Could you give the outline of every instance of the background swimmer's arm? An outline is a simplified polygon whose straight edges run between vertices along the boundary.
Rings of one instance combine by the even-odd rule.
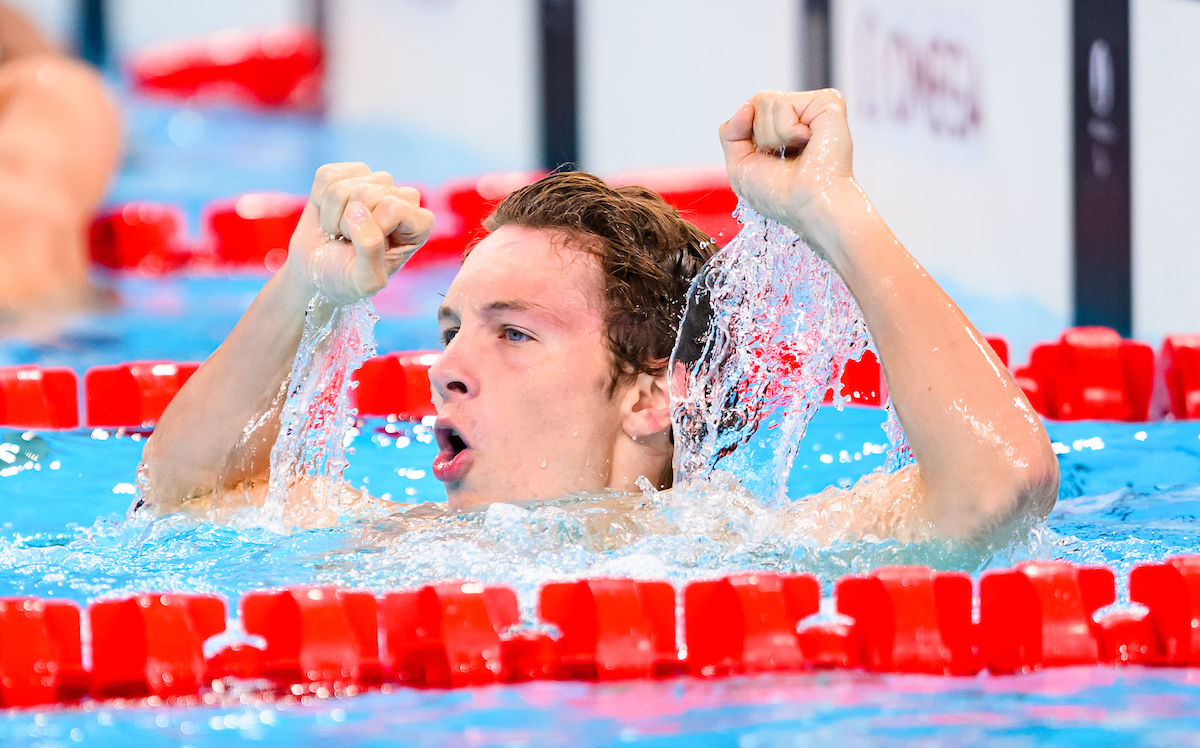
[[[1056,499],[1059,469],[1044,427],[1005,367],[969,320],[894,236],[851,175],[852,150],[844,101],[836,90],[799,93],[760,92],[721,127],[721,138],[733,188],[756,210],[793,228],[832,263],[856,298],[878,350],[893,403],[917,459],[919,476],[913,498],[939,534],[970,538],[1030,514],[1046,515]]]
[[[29,54],[53,54],[58,53],[47,39],[43,37],[36,25],[17,10],[5,4],[0,4],[0,63],[7,62]]]
[[[37,31],[36,27],[11,8],[0,6],[0,318],[11,312],[26,314],[80,306],[88,300],[86,228],[117,164],[120,142],[118,111],[105,92],[103,80],[92,67],[59,54]]]
[[[229,336],[171,401],[143,452],[143,466],[147,499],[163,512],[175,508],[181,501],[244,483],[248,488],[267,474],[269,454],[279,427],[280,397],[298,348],[310,302],[319,292],[325,301],[310,312],[327,317],[334,307],[372,296],[427,238],[434,222],[431,212],[419,207],[419,197],[413,189],[393,187],[390,175],[371,172],[364,164],[334,164],[318,169],[310,201],[291,240],[287,262],[266,284]]]

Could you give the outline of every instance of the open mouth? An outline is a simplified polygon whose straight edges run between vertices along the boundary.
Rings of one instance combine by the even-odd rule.
[[[438,424],[434,430],[434,435],[440,450],[434,461],[432,470],[434,477],[440,481],[450,483],[461,479],[469,467],[472,451],[470,445],[457,429],[448,424]]]
[[[443,454],[447,454],[452,458],[463,451],[468,449],[468,445],[459,432],[452,427],[438,425],[435,429],[435,438],[440,449]]]

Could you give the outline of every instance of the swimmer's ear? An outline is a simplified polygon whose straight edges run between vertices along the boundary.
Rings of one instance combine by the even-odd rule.
[[[658,434],[669,435],[670,423],[670,408],[667,378],[665,374],[657,376],[640,372],[631,383],[622,401],[622,428],[627,435],[636,439]]]

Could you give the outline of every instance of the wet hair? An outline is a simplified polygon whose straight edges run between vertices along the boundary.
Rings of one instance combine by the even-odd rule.
[[[644,372],[657,376],[665,371],[683,315],[691,282],[717,247],[707,234],[679,216],[679,212],[654,191],[638,186],[612,187],[594,175],[576,171],[555,172],[506,196],[484,224],[489,233],[507,225],[561,232],[578,243],[578,248],[595,253],[600,260],[604,281],[606,336],[613,360],[611,394],[620,383]]]

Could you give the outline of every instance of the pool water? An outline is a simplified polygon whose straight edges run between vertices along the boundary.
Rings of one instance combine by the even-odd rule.
[[[849,542],[820,547],[772,526],[769,514],[715,516],[709,530],[694,537],[619,527],[553,506],[496,506],[483,513],[401,532],[386,511],[348,519],[337,527],[281,534],[244,522],[226,526],[177,515],[151,522],[125,522],[144,433],[81,429],[69,432],[0,432],[13,461],[0,467],[0,595],[59,597],[80,601],[144,590],[194,590],[223,594],[232,606],[247,589],[290,584],[325,583],[385,590],[448,577],[515,585],[530,617],[537,586],[546,580],[594,573],[668,579],[678,583],[735,569],[765,568],[816,573],[828,593],[837,576],[887,563],[922,563],[974,572],[1035,556],[1111,565],[1122,583],[1132,564],[1195,550],[1200,509],[1200,422],[1118,423],[1049,423],[1063,473],[1060,501],[1043,529],[1010,546],[980,551],[947,543]],[[104,744],[225,745],[233,739],[273,746],[332,740],[348,745],[805,745],[834,739],[848,746],[910,741],[931,744],[1184,744],[1200,721],[1200,675],[1189,671],[1097,667],[1054,670],[1028,676],[940,678],[837,672],[610,684],[538,683],[448,691],[397,689],[348,698],[273,701],[256,694],[223,694],[189,706],[106,705],[7,712],[0,729],[6,743],[36,745]],[[161,343],[167,357],[198,360],[223,336],[264,280],[263,276],[115,280],[126,306],[69,322],[36,342],[8,342],[0,350],[11,358],[78,367],[147,356]],[[396,507],[444,498],[428,470],[436,450],[426,425],[364,418],[353,433],[349,479]],[[847,485],[882,464],[886,445],[880,409],[824,409],[813,419],[789,480],[789,495],[803,496],[833,484]],[[444,269],[404,276],[380,303],[382,348],[422,348],[434,346],[436,328],[425,320],[450,276]]]
[[[245,590],[289,584],[326,583],[383,590],[453,577],[514,585],[529,615],[538,584],[548,579],[602,573],[684,581],[737,569],[764,568],[815,573],[827,594],[836,577],[884,564],[919,563],[974,572],[1034,557],[1109,564],[1122,585],[1132,564],[1196,551],[1200,510],[1200,422],[1048,424],[1063,473],[1059,504],[1045,525],[1014,544],[982,550],[946,543],[875,540],[819,546],[777,525],[770,511],[728,503],[718,515],[698,518],[675,506],[659,512],[670,527],[620,524],[597,508],[499,505],[474,515],[412,527],[388,515],[415,504],[445,497],[429,470],[435,450],[428,426],[366,418],[354,430],[348,479],[392,504],[329,528],[280,534],[244,520],[221,525],[186,516],[125,522],[144,433],[107,430],[32,433],[0,429],[0,594],[66,598],[80,602],[147,589],[219,592],[232,607]],[[813,744],[878,745],[902,741],[932,744],[1185,745],[1200,728],[1200,674],[1189,670],[1063,668],[1027,676],[940,678],[838,672],[605,684],[547,682],[446,691],[394,688],[351,698],[276,701],[251,693],[213,694],[204,702],[164,706],[103,704],[7,712],[0,722],[0,740],[13,745],[225,745],[236,740],[268,746],[335,741],[343,745],[684,745],[793,746]],[[205,200],[251,188],[305,192],[311,169],[326,159],[366,157],[348,151],[346,136],[300,120],[206,113],[202,128],[169,135],[179,111],[135,105],[130,129],[142,137],[113,189],[114,199],[151,198],[181,201],[194,217]],[[96,276],[117,299],[112,308],[31,329],[0,343],[0,362],[88,367],[137,359],[202,360],[224,339],[266,278],[260,274],[170,277]],[[787,483],[792,498],[851,482],[884,464],[883,411],[822,409],[811,423]],[[380,351],[437,347],[434,310],[454,271],[436,268],[401,274],[376,300]],[[438,167],[418,156],[406,179],[437,184],[445,175],[502,168],[462,154]],[[282,147],[245,159],[262,142],[307,144],[302,157]],[[391,153],[423,152],[420,139],[407,138]]]
[[[52,712],[11,712],[0,724],[0,739],[7,745],[70,745],[223,746],[238,743],[267,746],[334,744],[346,746],[615,746],[619,745],[760,748],[837,745],[842,748],[904,744],[1006,746],[1196,746],[1200,722],[1200,684],[1190,672],[1075,667],[1009,678],[872,675],[849,672],[762,675],[710,680],[692,679],[604,684],[545,682],[444,691],[404,689],[301,704],[240,703],[235,695],[209,705],[129,709],[108,707]]]

